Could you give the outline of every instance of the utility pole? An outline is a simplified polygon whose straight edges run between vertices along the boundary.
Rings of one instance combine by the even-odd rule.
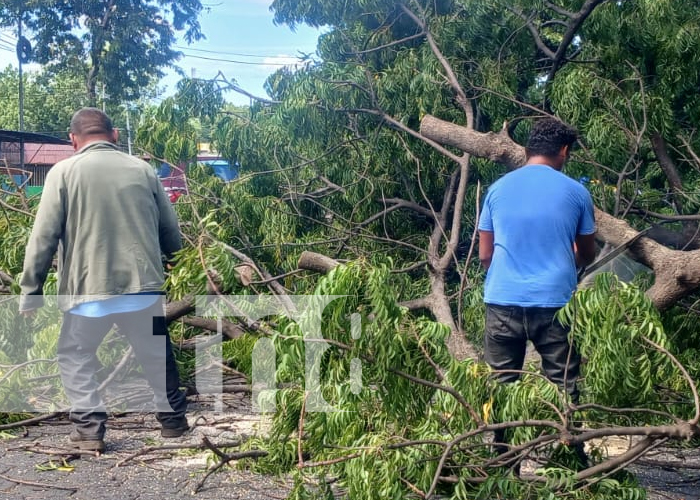
[[[22,134],[24,131],[24,93],[23,70],[23,58],[18,49],[18,63],[19,69],[18,73],[19,77],[19,124],[20,140],[19,144],[20,148],[20,169],[24,169],[25,163],[24,138]],[[22,21],[23,13],[20,11],[18,26],[18,43],[21,43],[22,39]]]
[[[130,123],[130,119],[129,114],[130,116],[128,104],[125,108],[126,110],[126,121],[127,135],[128,155],[132,155],[131,131]]]

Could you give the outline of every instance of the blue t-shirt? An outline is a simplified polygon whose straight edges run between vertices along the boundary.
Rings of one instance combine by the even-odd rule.
[[[479,230],[494,232],[494,251],[485,282],[484,300],[487,304],[532,307],[561,307],[568,302],[577,285],[576,267],[573,246],[576,236],[593,234],[595,230],[594,211],[591,196],[584,186],[559,171],[545,165],[528,165],[508,173],[491,186],[485,199],[478,226]]]

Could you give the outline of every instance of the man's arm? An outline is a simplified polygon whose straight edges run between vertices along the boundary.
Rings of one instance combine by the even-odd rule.
[[[587,190],[580,185],[576,185],[582,194],[582,209],[577,228],[577,235],[575,239],[574,252],[576,267],[581,268],[589,265],[595,260],[595,236],[596,228],[595,224],[594,207],[591,195]]]
[[[577,235],[575,242],[574,253],[577,267],[580,268],[590,265],[595,259],[595,234],[588,234],[586,235]]]
[[[176,213],[163,187],[158,179],[156,179],[155,199],[159,213],[159,239],[161,251],[169,261],[175,252],[181,249],[182,243],[179,225]]]
[[[33,310],[43,306],[43,286],[65,228],[66,209],[65,204],[65,194],[62,179],[56,170],[48,172],[31,234],[26,249],[22,276],[20,281],[21,291],[19,310],[24,312]]]
[[[491,231],[479,230],[479,258],[482,265],[487,271],[489,267],[493,256],[494,246],[494,233]]]

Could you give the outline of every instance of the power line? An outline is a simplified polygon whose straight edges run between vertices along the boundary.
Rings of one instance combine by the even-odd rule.
[[[2,36],[2,33],[0,33],[0,43],[2,43],[7,44],[12,46],[16,45],[17,41],[16,39],[10,39],[12,38]]]
[[[298,59],[296,62],[288,63],[261,62],[256,62],[233,60],[229,59],[215,58],[185,54],[182,55],[187,58],[222,62],[226,62],[236,64],[250,65],[259,66],[278,66],[282,67],[302,63]]]
[[[180,46],[176,46],[176,48],[184,50],[188,50],[198,52],[224,55],[246,57],[262,58],[266,58],[279,57],[277,56],[271,56],[251,54],[239,53],[235,52],[219,51],[193,48]]]
[[[17,43],[17,39],[1,32],[0,33],[0,41],[11,44],[13,45]]]

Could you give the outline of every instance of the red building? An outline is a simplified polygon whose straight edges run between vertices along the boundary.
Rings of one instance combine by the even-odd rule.
[[[11,176],[15,183],[24,187],[29,195],[34,194],[40,191],[48,171],[55,163],[72,155],[74,150],[70,142],[50,135],[36,133],[5,130],[0,130],[0,176]],[[24,157],[19,153],[24,149]]]

